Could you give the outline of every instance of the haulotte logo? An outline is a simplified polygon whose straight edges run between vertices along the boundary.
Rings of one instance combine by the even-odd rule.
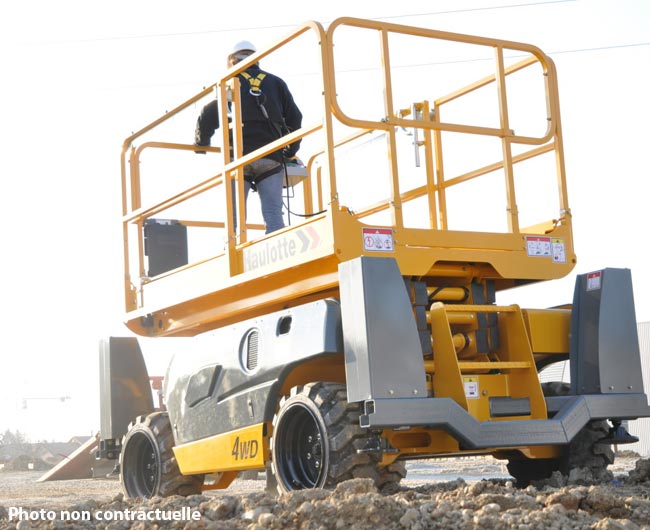
[[[244,270],[249,271],[291,258],[295,256],[317,248],[320,245],[321,239],[317,231],[312,227],[307,227],[293,232],[289,232],[282,236],[277,236],[254,245],[244,250]]]

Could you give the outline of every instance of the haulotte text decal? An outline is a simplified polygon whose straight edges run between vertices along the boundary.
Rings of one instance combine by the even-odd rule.
[[[319,234],[311,225],[296,231],[276,236],[272,239],[263,241],[244,249],[244,270],[248,271],[276,263],[318,248],[322,242]]]

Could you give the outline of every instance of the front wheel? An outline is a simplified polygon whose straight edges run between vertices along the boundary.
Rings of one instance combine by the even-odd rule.
[[[610,445],[599,443],[609,432],[609,423],[605,420],[591,420],[564,449],[562,456],[554,459],[529,459],[519,456],[510,460],[507,466],[509,472],[516,479],[518,486],[526,486],[532,482],[549,478],[554,471],[559,471],[564,475],[568,476],[572,470],[587,468],[595,479],[608,478],[608,472],[607,467],[614,463],[615,455]],[[552,396],[561,396],[570,394],[570,384],[561,382],[548,382],[541,385],[545,397]]]
[[[188,495],[200,493],[204,479],[204,475],[182,475],[180,471],[172,450],[173,440],[170,421],[166,412],[158,412],[143,416],[139,416],[130,426],[124,438],[120,455],[120,479],[125,495],[130,498],[150,498],[155,496]]]
[[[345,385],[319,382],[293,388],[290,394],[281,400],[279,410],[274,419],[274,429],[271,443],[272,455],[272,471],[280,493],[296,490],[315,488],[330,488],[343,481],[353,478],[372,478],[378,487],[396,485],[406,474],[405,466],[400,461],[384,467],[379,467],[369,454],[356,452],[366,446],[369,433],[359,425],[360,403],[348,404]]]

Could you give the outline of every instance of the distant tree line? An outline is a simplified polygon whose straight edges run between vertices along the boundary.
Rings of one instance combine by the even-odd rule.
[[[0,434],[0,462],[3,472],[12,469],[17,459],[22,460],[17,463],[21,466],[15,470],[27,469],[27,460],[30,459],[33,452],[33,448],[29,441],[28,436],[18,430],[12,431],[8,429]]]
[[[8,429],[0,434],[0,445],[19,445],[28,444],[29,442],[28,436],[17,430],[12,432],[12,431]]]

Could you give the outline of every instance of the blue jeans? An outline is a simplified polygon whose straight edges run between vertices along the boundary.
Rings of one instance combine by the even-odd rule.
[[[282,210],[283,206],[283,193],[284,171],[283,169],[265,178],[255,185],[260,196],[261,208],[266,228],[265,234],[268,234],[284,227]],[[251,185],[246,180],[245,185],[245,199],[247,198]]]
[[[268,234],[284,227],[283,214],[282,216],[283,200],[284,169],[279,165],[279,171],[266,177],[256,184],[257,191],[260,195],[261,209],[266,229],[265,233]],[[244,185],[244,202],[246,202],[251,185],[246,179]],[[235,198],[236,182],[233,182],[233,201],[236,205]],[[266,158],[261,160],[266,162]],[[235,218],[235,227],[236,225],[236,216]]]

